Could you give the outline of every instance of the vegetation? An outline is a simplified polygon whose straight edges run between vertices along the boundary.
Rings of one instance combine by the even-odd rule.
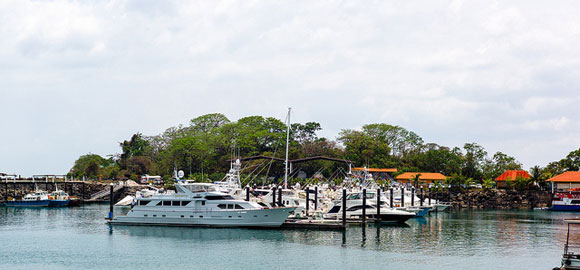
[[[193,118],[186,126],[171,127],[161,134],[147,137],[138,132],[119,144],[122,152],[106,158],[94,154],[82,155],[75,163],[69,174],[75,177],[133,179],[144,174],[161,175],[167,180],[171,179],[174,170],[183,170],[188,177],[202,181],[218,181],[229,168],[229,160],[237,156],[243,157],[260,155],[284,158],[286,125],[277,118],[258,116],[247,116],[232,122],[224,114],[214,113]],[[400,173],[409,171],[441,173],[448,176],[446,183],[437,183],[441,186],[469,187],[479,183],[485,188],[493,188],[494,179],[506,170],[522,169],[522,164],[513,157],[501,152],[494,153],[490,158],[484,147],[474,142],[465,143],[462,147],[449,147],[425,142],[419,135],[402,127],[381,123],[364,125],[360,130],[343,129],[335,140],[319,137],[317,133],[322,129],[321,124],[313,122],[291,124],[289,151],[290,160],[320,155],[351,160],[357,166],[385,168],[398,168]],[[565,159],[547,164],[545,167],[535,166],[530,169],[531,178],[509,181],[509,188],[524,189],[532,186],[545,187],[545,180],[567,170],[580,170],[580,149],[571,152]],[[284,163],[263,161],[245,162],[244,167],[256,174],[261,173],[261,177],[251,179],[263,181],[277,181],[283,174]],[[337,172],[345,169],[343,164],[326,161],[311,161],[300,165],[299,169],[311,178],[315,175],[337,178]],[[295,183],[301,180],[292,174],[290,182]],[[245,172],[248,177],[251,172]]]

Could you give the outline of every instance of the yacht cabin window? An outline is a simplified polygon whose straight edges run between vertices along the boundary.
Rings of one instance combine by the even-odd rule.
[[[139,205],[143,205],[141,206],[146,205],[151,201],[149,200],[139,200]]]

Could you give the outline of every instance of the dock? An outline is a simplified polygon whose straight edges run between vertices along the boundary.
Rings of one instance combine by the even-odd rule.
[[[339,221],[333,220],[319,220],[297,219],[288,219],[282,224],[281,229],[298,229],[321,230],[345,230],[349,225],[343,225],[343,223]]]

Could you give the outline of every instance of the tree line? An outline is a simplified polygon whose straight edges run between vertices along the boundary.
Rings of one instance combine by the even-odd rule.
[[[234,158],[260,155],[283,158],[285,154],[286,124],[280,120],[272,117],[250,116],[232,122],[222,113],[213,113],[194,118],[188,124],[169,128],[159,135],[149,136],[137,133],[129,139],[119,143],[121,153],[109,155],[105,158],[95,154],[83,155],[77,159],[69,174],[77,178],[137,179],[142,174],[159,175],[171,180],[174,170],[182,170],[191,178],[202,180],[219,180],[230,167],[230,160]],[[317,133],[322,130],[321,125],[315,122],[291,124],[289,158],[295,159],[319,155],[350,160],[357,166],[363,166],[379,168],[397,168],[399,172],[437,172],[448,176],[449,182],[462,184],[477,183],[488,184],[506,170],[522,170],[522,164],[513,157],[501,152],[490,154],[479,144],[472,142],[466,143],[461,147],[451,147],[425,142],[419,135],[400,126],[381,123],[363,125],[360,130],[342,129],[335,140],[321,137]],[[580,170],[580,149],[569,153],[565,158],[550,163],[542,167],[538,165],[528,169],[533,181],[541,185],[547,179],[568,170]],[[328,161],[312,161],[300,165],[299,169],[309,176],[318,175],[333,177],[345,165]],[[276,179],[283,176],[284,164],[269,162],[266,170],[262,167],[262,179]],[[262,161],[248,162],[247,167],[258,167]]]

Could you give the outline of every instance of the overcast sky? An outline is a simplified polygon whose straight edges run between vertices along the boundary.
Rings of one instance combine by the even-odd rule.
[[[498,150],[517,158],[527,168],[560,159],[580,146],[580,3],[576,1],[298,1],[48,1],[0,0],[0,172],[23,174],[66,174],[79,156],[88,153],[104,155],[121,152],[118,143],[138,132],[153,136],[202,114],[220,112],[232,120],[251,115],[273,116],[283,120],[288,106],[294,108],[293,122],[317,121],[324,129],[321,135],[334,140],[342,128],[357,129],[368,123],[385,123],[400,125],[421,135],[425,141],[450,146],[461,146],[467,142],[479,142],[491,155]]]

